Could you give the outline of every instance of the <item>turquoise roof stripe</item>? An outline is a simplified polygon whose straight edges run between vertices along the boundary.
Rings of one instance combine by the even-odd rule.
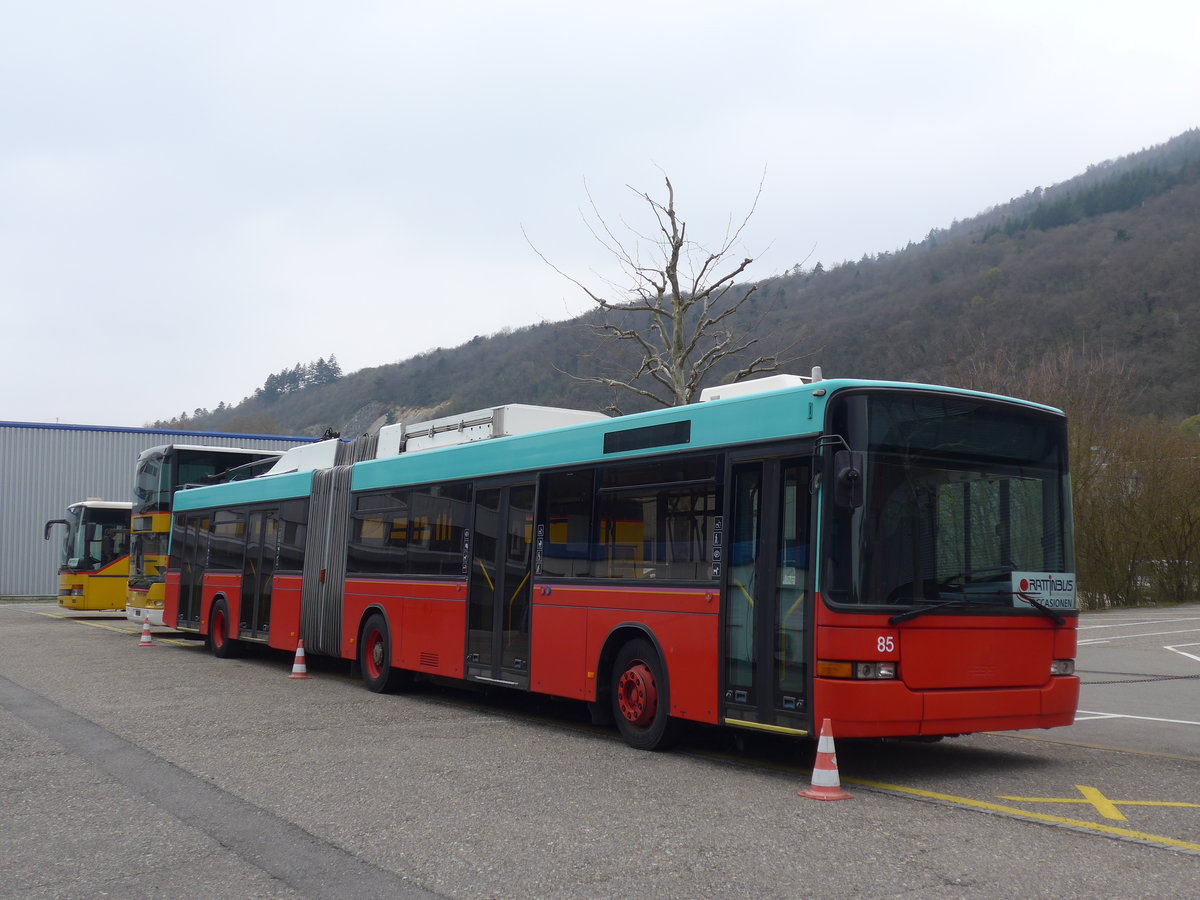
[[[756,394],[714,400],[535,432],[419,451],[354,464],[350,488],[355,491],[491,476],[618,460],[767,442],[814,434],[822,431],[827,403],[838,391],[860,388],[906,389],[994,399],[1061,414],[1051,407],[963,389],[893,382],[849,379],[832,379]],[[271,476],[181,491],[175,498],[175,509],[183,510],[230,504],[248,504],[309,496],[313,472]],[[604,453],[604,435],[683,421],[691,422],[690,441],[621,452]]]
[[[180,490],[174,495],[173,508],[176,512],[227,505],[246,504],[307,497],[311,494],[313,473],[309,471],[257,478],[223,484],[197,487]]]
[[[824,397],[813,399],[809,390],[792,389],[750,398],[734,398],[665,409],[549,430],[415,452],[356,464],[352,479],[352,490],[364,490],[400,484],[432,482],[648,456],[786,438],[818,431],[824,415]],[[681,421],[691,421],[690,441],[639,450],[605,453],[603,449],[605,434]],[[813,401],[813,414],[809,418],[809,403]]]

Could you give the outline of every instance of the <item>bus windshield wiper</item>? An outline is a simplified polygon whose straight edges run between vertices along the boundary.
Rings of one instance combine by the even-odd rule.
[[[916,618],[934,611],[950,607],[965,607],[969,606],[969,601],[965,596],[957,599],[931,603],[927,605],[913,608],[890,617],[888,622],[893,625]]]
[[[1056,625],[1064,625],[1066,620],[1056,611],[1048,607],[1039,601],[1029,596],[1022,595],[1021,600],[1027,603],[1032,607],[1038,610],[1054,621]]]
[[[1012,566],[1003,566],[977,569],[967,571],[951,576],[940,582],[939,587],[964,587],[971,585],[1005,581],[1011,574]]]

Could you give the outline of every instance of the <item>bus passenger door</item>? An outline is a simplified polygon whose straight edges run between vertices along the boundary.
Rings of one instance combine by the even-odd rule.
[[[255,510],[248,515],[240,608],[239,635],[245,638],[265,638],[269,630],[269,619],[279,526],[278,516],[276,510]]]
[[[199,629],[203,580],[207,564],[209,521],[207,514],[193,514],[186,515],[183,529],[177,532],[181,545],[179,552],[181,566],[177,620],[177,626],[192,629]]]
[[[806,457],[733,461],[727,542],[723,638],[723,688],[722,713],[726,723],[785,733],[811,733],[808,693],[811,632],[808,590],[811,459]]]
[[[471,541],[472,555],[468,586],[468,623],[466,673],[470,679],[524,688],[529,686],[531,571],[535,488],[532,483],[476,487]]]

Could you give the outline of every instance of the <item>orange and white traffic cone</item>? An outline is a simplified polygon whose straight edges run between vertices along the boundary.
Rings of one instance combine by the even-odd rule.
[[[299,640],[297,647],[292,671],[288,678],[295,679],[307,679],[310,677],[307,673],[305,654],[302,640]]]
[[[818,743],[817,753],[812,773],[811,786],[808,790],[798,792],[798,796],[827,801],[851,799],[852,796],[841,789],[830,719],[824,718]]]
[[[140,647],[144,647],[153,646],[153,643],[148,616],[143,623],[143,627],[138,645]]]

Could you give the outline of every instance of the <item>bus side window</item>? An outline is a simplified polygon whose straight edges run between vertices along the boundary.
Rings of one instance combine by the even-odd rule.
[[[303,568],[303,557],[306,535],[308,512],[308,500],[286,500],[281,506],[280,515],[282,526],[279,541],[279,552],[277,572],[300,573]]]
[[[245,514],[241,511],[226,509],[215,510],[209,544],[209,560],[208,567],[215,570],[241,570],[243,565],[245,534]]]
[[[591,535],[594,489],[594,469],[586,469],[552,474],[544,478],[542,495],[546,498],[544,510],[540,520],[547,526],[547,537],[542,563],[542,575],[587,577],[594,574]]]
[[[348,548],[347,572],[351,574],[374,574],[403,575],[409,570],[409,545],[412,540],[410,515],[411,503],[410,492],[404,488],[359,495],[356,499]]]

